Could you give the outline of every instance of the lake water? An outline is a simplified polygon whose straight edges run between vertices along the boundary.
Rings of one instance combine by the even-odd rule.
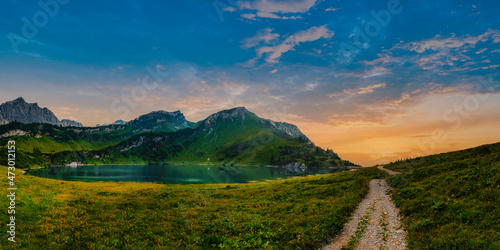
[[[29,171],[29,174],[37,176],[61,180],[82,181],[122,181],[145,182],[180,184],[224,183],[246,183],[254,181],[261,181],[278,179],[313,174],[323,174],[337,172],[341,170],[318,168],[314,169],[253,166],[210,166],[188,165],[98,165],[97,166],[55,167],[33,170]]]

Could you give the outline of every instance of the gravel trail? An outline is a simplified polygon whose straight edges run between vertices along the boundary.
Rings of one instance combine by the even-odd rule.
[[[331,243],[323,247],[324,250],[339,249],[346,247],[349,249],[388,249],[392,250],[407,249],[406,232],[403,227],[399,215],[399,211],[395,206],[387,192],[392,189],[388,185],[385,179],[375,179],[370,182],[370,192],[358,206],[352,217],[351,221],[347,223],[341,233],[334,238]],[[391,174],[398,174],[396,172],[381,168],[381,170],[387,171]]]

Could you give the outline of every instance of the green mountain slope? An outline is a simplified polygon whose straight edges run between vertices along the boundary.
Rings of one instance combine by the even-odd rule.
[[[243,107],[217,112],[189,128],[173,132],[148,132],[135,135],[113,146],[100,150],[80,152],[62,152],[57,154],[52,158],[53,162],[64,164],[73,161],[85,163],[184,163],[213,164],[261,164],[265,165],[274,164],[284,165],[291,162],[313,163],[317,166],[330,167],[349,166],[354,164],[342,160],[331,150],[326,151],[313,145],[294,124],[278,123],[265,119],[260,118]]]
[[[96,150],[115,145],[120,142],[133,136],[148,131],[162,131],[166,132],[175,131],[192,126],[194,123],[187,121],[182,113],[178,111],[174,112],[159,111],[155,111],[137,118],[125,124],[119,125],[111,125],[95,127],[64,127],[48,124],[37,124],[39,123],[26,124],[15,122],[0,126],[0,145],[6,145],[6,141],[10,139],[15,139],[19,148],[25,151],[30,152],[37,149],[44,153],[52,153],[66,151]]]
[[[391,177],[388,182],[396,187],[394,196],[396,205],[400,208],[400,213],[404,218],[403,223],[409,235],[409,243],[411,248],[416,249],[500,249],[500,143],[496,143],[465,150],[435,155],[388,164],[386,168],[403,172],[400,176]]]
[[[171,132],[191,127],[194,123],[186,120],[183,114],[179,111],[172,112],[162,111],[156,111],[143,115],[125,124],[131,127],[134,132],[155,131]]]

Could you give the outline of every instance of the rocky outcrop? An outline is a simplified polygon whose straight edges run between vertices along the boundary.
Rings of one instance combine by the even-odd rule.
[[[24,136],[28,134],[28,132],[22,130],[16,129],[18,130],[12,130],[8,132],[1,135],[0,134],[0,138],[14,136]]]
[[[82,127],[84,126],[80,123],[72,120],[67,119],[63,119],[62,121],[61,119],[61,125],[67,127]]]
[[[287,165],[283,166],[282,167],[282,168],[288,170],[286,171],[295,172],[297,173],[305,171],[307,168],[304,163],[296,162],[292,162],[294,163],[288,163]]]
[[[37,103],[28,103],[21,97],[20,97],[12,101],[9,101],[0,105],[0,124],[6,124],[15,121],[27,124],[30,123],[46,123],[55,125],[59,125],[60,123],[59,119],[53,114],[53,112],[46,108],[40,108]]]
[[[240,118],[245,121],[245,117],[251,113],[244,107],[238,107],[233,109],[225,110],[221,111],[211,115],[204,120],[203,122],[204,126],[209,127],[215,124],[219,121],[232,119],[236,118]]]
[[[268,121],[275,127],[279,130],[286,133],[291,136],[295,138],[302,138],[305,140],[310,142],[310,141],[300,130],[297,126],[289,123],[283,122],[275,122],[271,120],[266,120]]]

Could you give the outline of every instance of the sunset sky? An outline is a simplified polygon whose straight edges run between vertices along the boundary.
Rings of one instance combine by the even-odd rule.
[[[396,159],[456,150],[500,141],[500,1],[397,1],[393,0],[349,1],[298,0],[292,1],[267,0],[245,1],[224,0],[190,1],[79,1],[57,0],[28,1],[4,0],[0,4],[0,103],[22,96],[27,102],[35,102],[52,110],[59,119],[73,119],[87,126],[112,122],[119,119],[128,121],[142,114],[157,110],[182,111],[189,121],[198,121],[217,111],[243,105],[261,117],[296,124],[317,145],[335,150],[342,158],[366,166],[392,161]]]

